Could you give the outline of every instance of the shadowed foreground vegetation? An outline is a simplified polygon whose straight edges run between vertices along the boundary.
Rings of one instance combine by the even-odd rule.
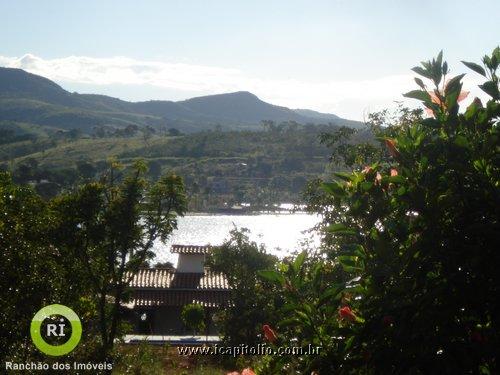
[[[498,47],[479,64],[468,62],[463,63],[485,80],[479,87],[489,96],[487,102],[476,98],[461,112],[459,103],[467,96],[462,87],[462,75],[451,78],[442,54],[416,68],[418,89],[404,95],[419,100],[426,110],[401,108],[393,115],[386,111],[370,115],[370,130],[377,141],[359,142],[358,134],[345,128],[333,129],[281,128],[267,122],[268,130],[260,133],[233,133],[207,132],[188,136],[150,137],[126,139],[138,147],[121,150],[118,157],[125,162],[139,155],[149,157],[148,161],[182,159],[181,165],[166,164],[148,174],[145,162],[137,161],[124,167],[115,161],[100,169],[88,161],[76,165],[77,177],[52,198],[44,200],[33,188],[13,182],[9,173],[0,173],[0,353],[0,361],[51,361],[35,349],[26,334],[35,311],[53,302],[71,306],[82,319],[84,336],[80,344],[64,361],[113,361],[116,373],[169,373],[208,374],[250,367],[259,375],[292,374],[495,374],[499,372],[500,324],[500,257],[497,244],[500,231],[500,165],[499,152],[500,98],[499,81],[500,51]],[[233,288],[233,302],[226,305],[218,317],[224,344],[266,344],[270,347],[322,347],[319,355],[266,355],[258,357],[178,358],[171,348],[121,345],[119,339],[130,330],[119,306],[130,297],[125,273],[135,274],[144,262],[154,258],[151,248],[154,239],[166,240],[176,228],[177,218],[187,211],[187,198],[181,171],[194,170],[192,175],[186,174],[188,196],[196,200],[195,171],[210,171],[210,176],[230,177],[229,170],[259,182],[258,173],[270,173],[267,178],[309,176],[315,157],[328,158],[326,153],[312,145],[319,137],[330,154],[331,165],[314,171],[322,174],[308,183],[303,195],[308,211],[323,215],[317,229],[322,235],[321,246],[280,260],[266,254],[266,248],[250,241],[244,231],[233,230],[232,237],[214,251],[207,263],[226,276]],[[15,179],[29,179],[48,162],[29,157],[30,153],[18,156],[13,165]],[[217,164],[220,172],[199,165],[200,160],[241,157],[241,152],[249,153],[241,163]],[[200,308],[186,307],[185,320],[194,329],[199,328]],[[88,140],[64,141],[54,146],[69,149],[87,144]]]

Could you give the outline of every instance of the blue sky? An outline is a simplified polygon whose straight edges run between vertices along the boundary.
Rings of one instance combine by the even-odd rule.
[[[241,90],[247,90],[272,103],[294,107],[304,107],[331,112],[350,118],[360,119],[369,111],[388,106],[395,100],[401,100],[401,92],[413,87],[410,68],[422,60],[433,57],[441,48],[455,73],[465,71],[459,60],[477,60],[500,43],[500,0],[448,1],[331,0],[327,1],[188,1],[108,1],[0,1],[0,65],[18,67],[47,76],[71,91],[103,93],[130,100],[167,99],[177,100],[200,95]],[[470,86],[477,82],[472,72]]]

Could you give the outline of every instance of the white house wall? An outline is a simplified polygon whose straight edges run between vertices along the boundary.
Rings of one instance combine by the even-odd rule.
[[[192,273],[203,273],[204,269],[205,255],[203,254],[179,254],[177,266],[177,272]]]

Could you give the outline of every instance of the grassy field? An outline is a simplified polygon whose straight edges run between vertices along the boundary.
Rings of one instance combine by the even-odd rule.
[[[70,142],[66,141],[57,142],[51,145],[48,149],[27,154],[13,159],[14,163],[19,163],[29,158],[33,158],[37,160],[41,166],[68,167],[74,165],[75,162],[82,160],[95,162],[104,161],[112,157],[119,157],[122,153],[139,149],[145,147],[144,139],[136,138],[106,138],[102,139],[81,139]],[[166,139],[151,139],[151,144],[166,143]]]
[[[112,136],[100,138],[91,138],[87,136],[71,138],[67,133],[49,133],[31,140],[0,144],[0,168],[12,171],[16,182],[23,183],[42,180],[58,184],[60,190],[70,188],[82,178],[94,178],[106,169],[110,158],[116,159],[126,166],[130,166],[137,158],[146,161],[149,167],[149,177],[154,180],[164,173],[173,172],[184,177],[191,200],[191,209],[197,211],[221,207],[229,207],[240,202],[246,202],[259,206],[281,203],[298,203],[301,191],[307,182],[324,174],[329,155],[328,148],[319,142],[319,134],[325,129],[313,127],[293,127],[279,131],[253,131],[229,132],[211,131],[177,136],[155,134],[148,137],[141,133],[131,137]],[[78,168],[81,163],[86,163],[90,174],[84,175]]]

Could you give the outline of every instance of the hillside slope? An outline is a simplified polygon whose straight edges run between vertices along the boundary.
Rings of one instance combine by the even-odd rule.
[[[186,132],[194,132],[220,126],[225,130],[259,129],[262,120],[271,120],[276,122],[293,121],[304,124],[309,123],[330,123],[360,128],[361,122],[346,120],[331,114],[325,114],[308,110],[294,110],[284,107],[266,103],[250,92],[239,92],[204,96],[176,102],[172,101],[158,101],[130,102],[107,96],[101,95],[70,93],[49,79],[26,72],[20,69],[0,68],[0,121],[15,121],[67,129],[76,128],[89,133],[96,127],[103,126],[122,127],[130,125],[157,127],[161,125],[168,127],[174,127]]]

